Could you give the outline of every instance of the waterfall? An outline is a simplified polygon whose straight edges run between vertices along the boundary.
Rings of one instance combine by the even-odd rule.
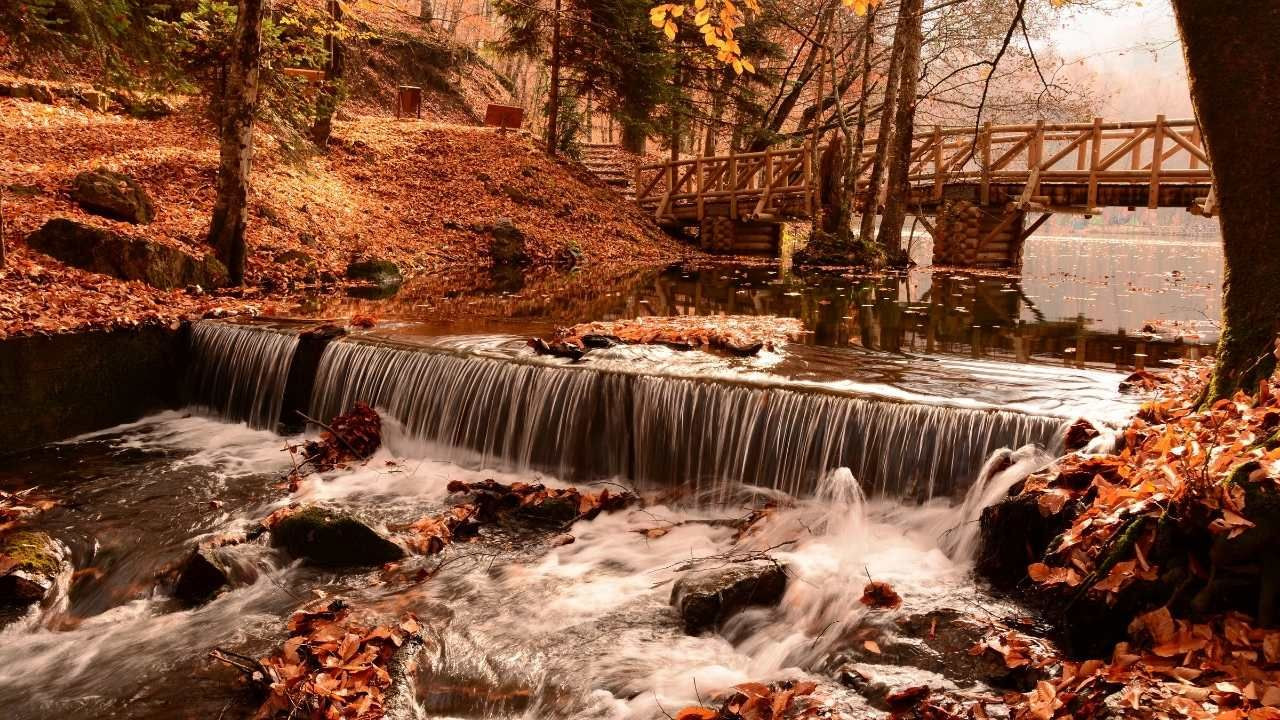
[[[187,374],[186,385],[190,407],[227,420],[245,422],[253,428],[274,429],[278,424],[292,361],[299,342],[298,334],[272,328],[208,321],[195,324],[192,329],[192,358]]]
[[[491,467],[545,471],[573,481],[619,476],[654,484],[681,484],[696,490],[726,483],[758,485],[798,495],[812,492],[820,479],[846,466],[869,493],[922,498],[955,494],[966,489],[994,450],[1031,444],[1056,449],[1064,420],[1015,412],[905,403],[775,385],[599,370],[586,366],[556,366],[432,349],[416,349],[354,341],[330,343],[321,361],[311,405],[312,415],[327,420],[360,400],[378,408],[399,423],[411,442],[424,444],[458,462]]]

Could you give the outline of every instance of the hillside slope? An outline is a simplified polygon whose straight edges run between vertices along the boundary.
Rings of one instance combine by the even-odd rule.
[[[0,98],[0,185],[6,188],[4,204],[10,255],[7,268],[0,272],[0,335],[141,322],[168,322],[217,307],[234,312],[297,284],[332,286],[352,259],[392,259],[409,275],[487,266],[492,224],[507,217],[526,235],[526,250],[534,265],[586,265],[650,264],[676,259],[689,251],[657,230],[648,218],[576,164],[548,159],[527,135],[483,128],[364,116],[338,122],[330,151],[301,160],[284,158],[266,130],[259,137],[249,229],[248,290],[232,298],[156,289],[69,268],[25,246],[23,239],[53,217],[64,217],[203,255],[216,178],[217,135],[193,100],[168,117],[149,121],[74,107]],[[133,176],[155,199],[156,220],[148,225],[129,225],[86,213],[70,198],[69,187],[76,174],[102,167]],[[282,253],[292,250],[302,261],[278,262]]]

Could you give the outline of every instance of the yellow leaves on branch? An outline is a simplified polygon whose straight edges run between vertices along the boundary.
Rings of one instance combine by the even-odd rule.
[[[733,67],[736,73],[755,73],[755,68],[751,61],[742,55],[742,51],[735,37],[735,32],[746,25],[748,15],[761,12],[760,0],[740,0],[742,7],[732,0],[694,0],[691,6],[685,4],[665,3],[654,6],[651,10],[650,20],[654,27],[662,31],[669,41],[674,41],[678,33],[680,21],[688,20],[701,33],[706,45],[716,51],[717,60]],[[860,15],[865,15],[871,7],[879,4],[880,0],[841,0],[842,4]]]

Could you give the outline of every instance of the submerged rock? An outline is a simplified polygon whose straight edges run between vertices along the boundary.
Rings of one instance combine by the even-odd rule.
[[[37,532],[15,532],[0,542],[0,605],[25,606],[44,601],[53,589],[66,561],[62,546],[45,533]]]
[[[354,515],[326,508],[314,506],[302,509],[280,520],[271,530],[272,544],[283,548],[293,557],[302,558],[315,565],[334,567],[353,566],[377,566],[400,559],[406,554],[401,547],[380,534]]]
[[[154,219],[154,204],[145,189],[129,176],[102,168],[79,173],[73,181],[71,196],[82,208],[89,212],[136,224],[148,224]]]
[[[770,559],[759,559],[740,562],[733,562],[721,567],[687,572],[677,580],[673,588],[670,602],[677,610],[683,620],[686,634],[696,635],[715,627],[731,616],[751,606],[772,606],[779,603],[786,591],[787,581],[786,566]]]
[[[225,266],[210,254],[202,259],[197,259],[179,249],[151,241],[132,237],[109,230],[90,226],[63,218],[53,218],[26,239],[29,246],[74,267],[127,280],[139,280],[161,289],[170,289],[196,285],[207,288],[225,286],[228,275]]]

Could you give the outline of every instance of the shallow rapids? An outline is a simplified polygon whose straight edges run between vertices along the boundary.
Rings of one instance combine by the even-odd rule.
[[[847,660],[877,666],[863,648],[866,638],[892,636],[895,618],[943,607],[1013,612],[975,586],[968,573],[967,548],[978,500],[962,505],[940,498],[922,504],[866,495],[849,470],[829,472],[809,494],[796,498],[772,488],[737,485],[654,498],[644,507],[578,522],[569,529],[577,541],[557,547],[498,540],[453,546],[441,557],[410,560],[405,565],[438,568],[435,576],[419,582],[377,571],[337,574],[289,563],[262,543],[237,547],[258,578],[190,611],[166,597],[160,577],[202,538],[244,527],[291,501],[325,502],[356,509],[392,528],[443,507],[450,480],[559,481],[534,474],[481,471],[460,466],[420,445],[419,454],[382,451],[362,467],[309,478],[293,496],[276,487],[289,462],[282,437],[200,416],[172,413],[19,456],[0,475],[0,487],[34,484],[61,504],[33,523],[68,544],[75,568],[55,602],[11,623],[0,634],[0,701],[10,718],[227,718],[251,715],[253,702],[237,689],[236,673],[207,657],[215,646],[253,657],[267,654],[284,639],[287,615],[318,598],[339,596],[374,617],[416,612],[439,649],[413,681],[416,717],[659,718],[741,682],[808,677],[831,689],[831,701],[854,717],[879,717],[859,696],[834,682],[834,664]],[[669,604],[672,581],[691,563],[717,563],[735,555],[765,551],[787,566],[791,581],[779,607],[747,610],[716,632],[687,637]],[[891,613],[870,610],[857,601],[868,576],[893,584],[906,603]],[[989,495],[1047,459],[1027,449],[1010,468],[984,479],[970,494]],[[722,520],[741,517],[767,499],[780,509],[742,543]],[[391,425],[392,447],[405,448],[409,434]],[[950,681],[907,667],[906,676],[945,684]]]

